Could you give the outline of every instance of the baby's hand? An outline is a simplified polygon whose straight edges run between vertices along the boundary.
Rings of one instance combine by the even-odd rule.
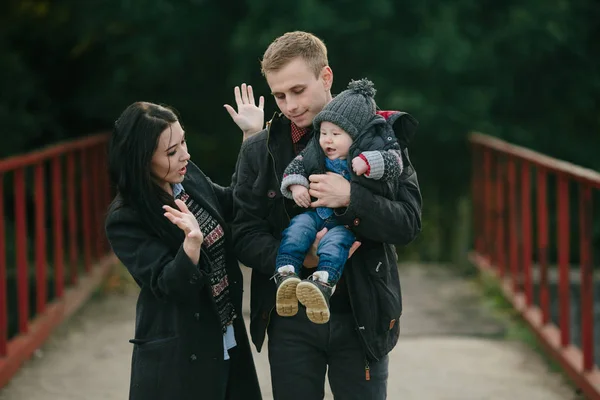
[[[359,176],[367,172],[368,168],[368,164],[360,157],[356,157],[352,159],[352,167],[354,172]]]
[[[308,189],[304,186],[296,184],[297,185],[292,185],[288,188],[292,193],[293,198],[296,204],[301,207],[306,208],[310,207],[311,201]]]

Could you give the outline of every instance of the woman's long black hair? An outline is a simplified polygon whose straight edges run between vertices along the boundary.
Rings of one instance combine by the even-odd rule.
[[[161,133],[178,121],[178,117],[173,110],[156,104],[145,102],[136,102],[127,107],[115,123],[108,151],[108,167],[110,179],[121,198],[122,203],[133,208],[150,230],[174,248],[178,248],[184,240],[183,232],[169,221],[163,214],[162,206],[166,204],[176,208],[173,197],[158,185],[151,173],[151,161],[158,144]]]

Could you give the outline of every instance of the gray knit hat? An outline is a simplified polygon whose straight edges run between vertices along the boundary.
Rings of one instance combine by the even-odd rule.
[[[335,96],[323,109],[320,113],[315,116],[313,123],[316,130],[319,131],[321,122],[328,121],[338,126],[348,133],[354,140],[372,120],[376,113],[376,105],[374,99],[376,91],[372,82],[365,78],[356,81],[352,80],[348,85],[348,89]]]

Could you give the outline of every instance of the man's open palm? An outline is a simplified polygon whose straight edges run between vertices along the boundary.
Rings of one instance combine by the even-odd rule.
[[[227,104],[224,105],[233,120],[243,132],[245,137],[258,132],[263,129],[264,123],[264,97],[260,95],[258,106],[256,105],[253,92],[252,87],[243,83],[240,91],[240,87],[236,86],[234,89],[234,94],[237,107],[237,113],[234,108]]]

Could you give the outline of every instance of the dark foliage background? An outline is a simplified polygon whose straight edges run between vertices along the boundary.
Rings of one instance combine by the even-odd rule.
[[[310,0],[291,2],[264,0],[218,2],[203,0],[98,0],[24,1],[8,0],[0,16],[0,118],[2,133],[0,158],[108,128],[126,106],[137,99],[169,104],[179,111],[188,134],[193,159],[217,182],[228,182],[242,137],[221,105],[233,102],[233,86],[243,82],[252,83],[256,92],[267,96],[266,116],[275,112],[275,104],[259,71],[259,59],[270,42],[283,32],[299,29],[313,32],[327,43],[335,76],[334,91],[342,91],[351,78],[369,77],[378,87],[377,101],[382,108],[406,110],[420,120],[420,129],[410,151],[421,182],[425,202],[423,235],[407,250],[411,256],[429,260],[449,260],[461,222],[455,217],[462,201],[469,195],[470,157],[467,136],[470,131],[480,131],[600,171],[600,104],[600,51],[600,3],[593,0],[452,1],[426,0],[415,2],[391,0]],[[600,234],[600,228],[596,222],[596,243]]]

